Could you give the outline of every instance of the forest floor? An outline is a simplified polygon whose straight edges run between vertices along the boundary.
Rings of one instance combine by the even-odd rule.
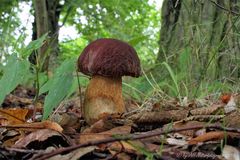
[[[185,159],[203,160],[207,159],[212,160],[239,160],[240,156],[240,94],[231,93],[221,95],[217,100],[211,96],[202,99],[188,100],[186,97],[179,101],[173,98],[164,100],[154,101],[150,98],[146,101],[142,102],[137,102],[133,100],[126,100],[126,106],[127,112],[121,115],[108,115],[90,126],[88,126],[82,117],[81,112],[80,104],[78,96],[62,102],[47,121],[41,121],[43,102],[44,97],[40,97],[40,99],[37,103],[33,104],[35,93],[34,89],[19,86],[10,94],[5,99],[0,110],[0,159],[25,159],[40,160],[44,159],[59,160],[92,159],[120,159],[124,160],[137,159],[160,159],[164,160]],[[144,108],[140,106],[144,103]],[[36,107],[36,113],[33,112]]]

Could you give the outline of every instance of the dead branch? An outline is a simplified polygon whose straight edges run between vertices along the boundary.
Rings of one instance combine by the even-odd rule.
[[[102,140],[96,141],[92,141],[76,145],[64,148],[61,148],[57,149],[53,152],[45,154],[40,154],[36,157],[34,157],[34,160],[42,160],[47,159],[56,155],[60,154],[64,152],[69,152],[75,150],[79,148],[90,146],[97,145],[105,143],[109,143],[117,141],[137,140],[140,139],[148,138],[154,136],[158,136],[164,134],[189,130],[193,130],[205,128],[210,129],[215,129],[227,131],[232,132],[240,133],[240,128],[231,128],[225,127],[218,125],[210,125],[206,126],[204,125],[200,125],[198,126],[188,127],[184,128],[174,129],[163,130],[162,128],[151,131],[146,132],[139,134],[124,135],[112,137],[107,138]]]

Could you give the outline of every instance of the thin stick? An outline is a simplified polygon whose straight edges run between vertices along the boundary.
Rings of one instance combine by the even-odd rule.
[[[54,151],[50,153],[41,154],[36,157],[34,157],[34,160],[42,160],[47,159],[56,155],[60,154],[64,152],[69,152],[75,150],[79,148],[90,146],[97,145],[105,143],[109,143],[117,141],[122,141],[142,139],[169,133],[178,132],[182,131],[199,129],[206,128],[211,129],[209,128],[216,129],[240,133],[240,128],[228,128],[218,125],[210,125],[206,126],[202,125],[200,125],[196,126],[183,128],[173,129],[164,130],[162,129],[157,129],[153,131],[146,132],[141,134],[124,135],[117,137],[111,137],[104,139],[96,141],[92,141],[64,148],[57,149]]]
[[[77,80],[78,84],[79,93],[80,105],[81,113],[81,117],[83,114],[83,105],[82,96],[81,87],[80,83],[78,70],[76,69]]]
[[[227,9],[222,6],[216,2],[212,0],[210,0],[211,2],[212,3],[216,5],[218,7],[223,10],[231,13],[236,15],[240,15],[240,13],[236,12],[232,10]]]

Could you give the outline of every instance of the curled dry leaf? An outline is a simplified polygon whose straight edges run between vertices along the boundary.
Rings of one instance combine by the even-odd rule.
[[[50,121],[47,120],[39,123],[41,124],[45,127],[44,128],[50,129],[60,132],[64,131],[63,130],[63,128],[57,123]]]
[[[234,137],[240,137],[240,135],[237,133],[228,132],[220,131],[211,131],[213,132],[209,132],[205,134],[204,134],[192,139],[187,143],[190,144],[195,144],[207,141],[214,140],[220,140],[224,139],[224,138],[229,136]]]
[[[24,137],[18,140],[13,147],[16,148],[26,148],[28,144],[29,144],[34,141],[37,141],[42,142],[46,140],[51,137],[55,136],[60,137],[63,139],[64,139],[60,133],[56,131],[49,129],[43,129],[35,131]]]
[[[97,133],[106,131],[115,127],[115,125],[109,120],[105,119],[101,119],[99,120],[93,124],[88,128],[83,131],[83,133]]]
[[[109,145],[108,148],[111,153],[111,154],[115,155],[114,154],[122,152],[126,153],[135,154],[142,154],[138,151],[140,151],[140,148],[145,148],[145,145],[141,142],[136,140],[134,141],[129,141],[125,142],[125,141],[114,142]]]
[[[0,125],[5,125],[18,124],[22,124],[26,122],[26,117],[28,113],[28,109],[24,109],[16,108],[14,109],[0,109]]]
[[[9,130],[6,136],[5,136],[7,140],[3,142],[2,146],[3,145],[5,147],[10,147],[14,145],[16,141],[17,141],[21,138],[25,136],[26,135],[22,132],[17,132],[13,130]],[[8,134],[9,137],[7,137]]]
[[[227,104],[229,101],[231,97],[231,94],[227,93],[229,94],[225,93],[227,94],[223,94],[220,98],[223,103]]]
[[[9,125],[1,125],[4,127],[9,128],[13,128],[23,130],[29,130],[29,131],[37,129],[51,129],[56,131],[61,132],[63,131],[62,127],[58,124],[57,123],[46,120],[46,121],[41,122],[27,123],[23,124]]]

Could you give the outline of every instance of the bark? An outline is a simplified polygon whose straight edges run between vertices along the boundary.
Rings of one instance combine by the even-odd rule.
[[[34,4],[35,14],[36,24],[37,38],[39,38],[43,35],[47,33],[48,33],[49,29],[48,24],[48,20],[47,5],[45,0],[34,0]],[[38,51],[38,57],[36,58],[39,63],[42,64],[43,64],[41,68],[43,70],[47,70],[48,68],[48,55],[47,50],[49,45],[47,41]]]
[[[59,43],[58,39],[59,35],[59,25],[58,25],[60,13],[61,11],[61,7],[63,7],[59,4],[59,0],[46,0],[47,5],[48,19],[49,32],[50,40],[50,47],[51,49],[49,59],[49,66],[50,70],[51,70],[56,67],[57,63],[57,58],[59,54]]]
[[[58,26],[59,18],[62,6],[59,4],[59,0],[34,0],[35,15],[35,19],[33,23],[33,34],[32,36],[33,40],[42,36],[43,34],[48,33],[49,38],[46,44],[43,46],[41,48],[38,52],[39,57],[41,61],[44,61],[44,64],[42,68],[43,71],[51,71],[55,66],[56,68],[57,57],[59,54],[59,44],[58,40],[59,32],[59,24]],[[37,57],[34,53],[30,56],[29,60],[35,64],[36,64],[36,57]]]
[[[196,1],[184,0],[165,0],[162,7],[162,23],[160,35],[160,47],[158,57],[158,63],[167,60],[171,65],[176,67],[179,62],[179,56],[185,52],[190,52],[191,63],[186,72],[190,72],[198,80],[202,74],[211,79],[219,78],[220,79],[229,78],[238,79],[240,76],[240,39],[239,35],[240,21],[240,2],[236,0],[230,0],[226,1],[218,0],[202,0]]]

